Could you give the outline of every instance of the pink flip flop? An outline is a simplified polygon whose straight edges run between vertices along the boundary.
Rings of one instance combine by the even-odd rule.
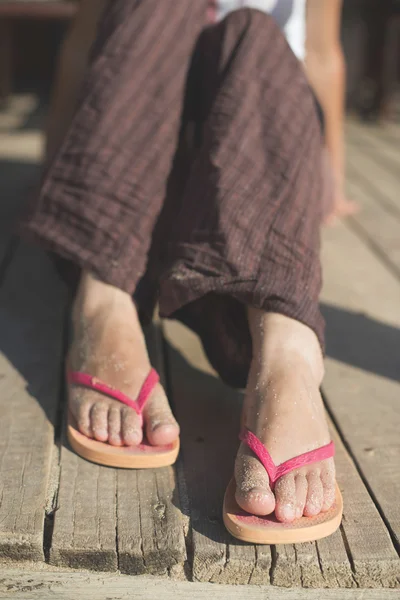
[[[343,500],[338,486],[336,484],[336,499],[334,504],[329,510],[314,517],[302,517],[290,523],[283,523],[278,521],[273,514],[265,517],[260,517],[247,513],[240,508],[235,499],[236,485],[234,477],[229,484],[225,494],[223,512],[224,523],[229,532],[235,537],[243,541],[260,544],[277,544],[298,543],[317,540],[330,535],[336,531],[341,523],[343,508]],[[298,456],[279,465],[275,465],[268,451],[259,439],[247,429],[243,429],[240,435],[240,440],[246,444],[256,455],[267,471],[272,489],[279,478],[296,469],[333,457],[335,452],[334,442]]]
[[[84,458],[92,462],[107,466],[134,469],[156,468],[172,465],[178,456],[180,443],[179,438],[171,444],[163,446],[152,446],[145,440],[138,446],[113,446],[106,442],[102,442],[89,438],[79,432],[75,418],[69,410],[68,423],[68,439],[75,452]],[[99,392],[111,398],[119,401],[134,409],[139,416],[143,425],[143,410],[155,387],[159,381],[159,377],[156,371],[152,369],[144,382],[136,400],[133,400],[120,391],[109,386],[97,378],[85,373],[67,370],[67,382],[73,385],[82,386]]]

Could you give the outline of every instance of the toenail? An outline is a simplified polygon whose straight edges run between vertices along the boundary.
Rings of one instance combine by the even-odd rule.
[[[310,503],[307,506],[308,512],[312,514],[313,515],[317,515],[320,511],[320,507],[314,504]]]
[[[98,435],[104,436],[108,435],[108,433],[107,429],[95,427],[94,429],[93,427],[93,433],[97,434]]]
[[[153,432],[161,427],[170,427],[174,425],[173,423],[166,421],[155,421],[157,422],[153,422],[151,426],[151,431]]]
[[[288,504],[281,506],[281,512],[285,519],[291,519],[295,518],[295,510],[293,506],[289,504]]]

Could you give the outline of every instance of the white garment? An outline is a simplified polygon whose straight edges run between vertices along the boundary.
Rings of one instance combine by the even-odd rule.
[[[229,12],[245,7],[257,9],[271,14],[277,21],[284,33],[288,42],[296,56],[302,61],[305,59],[306,39],[306,0],[217,0],[217,20],[224,18]]]

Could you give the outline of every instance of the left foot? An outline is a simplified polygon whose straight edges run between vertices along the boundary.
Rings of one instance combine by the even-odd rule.
[[[319,343],[313,331],[299,322],[279,314],[266,313],[251,309],[248,314],[253,339],[254,355],[249,377],[244,410],[244,425],[260,439],[269,451],[275,464],[278,465],[293,457],[328,444],[330,439],[319,388],[323,375],[323,361]],[[335,501],[335,466],[332,458],[298,469],[278,479],[272,492],[266,471],[252,451],[242,442],[235,464],[236,500],[242,509],[252,514],[263,516],[275,512],[276,518],[283,522],[290,522],[302,516],[314,516],[329,509]]]

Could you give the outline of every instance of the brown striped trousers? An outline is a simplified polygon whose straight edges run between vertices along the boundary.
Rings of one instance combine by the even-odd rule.
[[[295,318],[315,330],[323,346],[323,323],[318,304],[321,281],[319,254],[319,232],[322,210],[321,129],[313,96],[300,65],[271,17],[252,9],[239,9],[214,26],[205,27],[206,0],[111,0],[103,16],[79,106],[62,147],[46,173],[40,194],[22,224],[23,232],[78,268],[88,269],[100,279],[133,294],[142,315],[150,316],[158,300],[162,316],[180,319],[199,334],[211,363],[227,383],[241,388],[246,382],[252,350],[246,315],[246,304]]]

